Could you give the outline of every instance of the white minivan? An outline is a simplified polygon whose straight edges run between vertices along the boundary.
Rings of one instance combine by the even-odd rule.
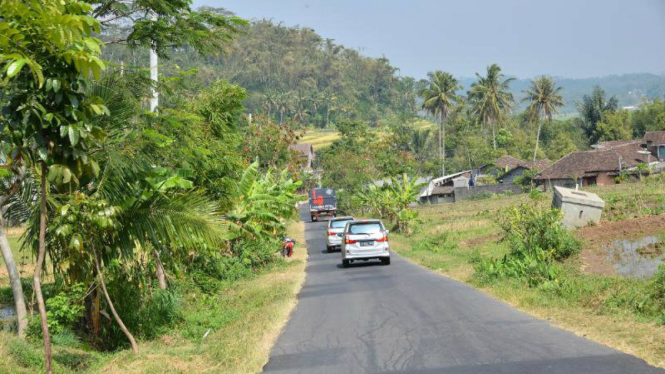
[[[352,261],[362,260],[365,261],[372,259],[378,259],[385,265],[390,265],[390,257],[388,235],[388,231],[380,220],[372,219],[364,220],[349,221],[344,228],[341,252],[342,252],[342,265],[347,268]]]
[[[326,246],[327,252],[331,252],[337,249],[341,249],[343,232],[345,227],[347,223],[354,220],[354,218],[350,216],[340,217],[331,218],[328,222],[326,230]]]

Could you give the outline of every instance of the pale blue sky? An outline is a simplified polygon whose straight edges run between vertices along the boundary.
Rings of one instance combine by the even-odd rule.
[[[529,0],[460,0],[456,1],[416,0],[194,0],[195,6],[206,5],[226,8],[247,19],[271,19],[289,26],[306,26],[346,47],[356,48],[371,56],[385,56],[406,75],[422,78],[429,71],[437,69],[447,70],[458,76],[469,77],[492,63],[499,63],[507,74],[528,78],[542,74],[575,78],[627,73],[665,73],[665,0],[561,0],[551,1]]]

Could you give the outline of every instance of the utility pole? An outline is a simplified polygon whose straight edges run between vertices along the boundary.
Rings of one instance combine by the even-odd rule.
[[[156,86],[158,82],[158,57],[156,52],[154,48],[150,48],[150,77],[153,84],[151,88],[152,95],[150,99],[150,111],[155,112],[159,102],[159,98]]]
[[[159,102],[159,93],[157,92],[158,74],[158,56],[154,47],[154,42],[150,50],[150,78],[152,82],[152,86],[151,91],[152,95],[150,101],[150,111],[155,112]],[[153,14],[152,18],[153,22],[157,20],[157,16]]]

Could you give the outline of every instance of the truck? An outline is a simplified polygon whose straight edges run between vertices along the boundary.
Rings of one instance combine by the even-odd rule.
[[[318,221],[319,216],[326,215],[330,217],[335,217],[337,209],[337,202],[334,189],[330,188],[314,188],[309,191],[309,197],[310,215],[312,221]]]

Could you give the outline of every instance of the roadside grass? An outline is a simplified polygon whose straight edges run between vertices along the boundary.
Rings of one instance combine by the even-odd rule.
[[[259,373],[268,361],[270,350],[296,304],[296,297],[304,281],[307,254],[303,222],[295,221],[289,224],[288,232],[298,243],[293,257],[285,261],[279,261],[250,278],[227,285],[214,295],[205,295],[186,282],[173,282],[183,296],[183,321],[171,331],[155,340],[139,342],[140,352],[137,356],[126,350],[112,353],[101,353],[88,350],[84,344],[74,344],[74,348],[54,344],[55,373],[190,373],[195,372],[241,374]],[[0,373],[38,373],[42,371],[42,352],[38,341],[22,341],[9,332],[0,331]]]
[[[391,237],[392,249],[419,264],[457,280],[465,282],[536,316],[564,328],[622,351],[642,358],[654,365],[665,367],[665,326],[657,319],[645,317],[636,311],[647,292],[648,280],[634,280],[615,276],[584,273],[582,256],[574,256],[561,264],[562,278],[566,286],[559,290],[552,290],[545,287],[529,287],[524,280],[506,279],[481,284],[474,276],[474,263],[480,256],[500,258],[509,252],[508,243],[501,240],[503,235],[499,219],[506,208],[526,203],[549,208],[552,198],[548,191],[541,200],[533,201],[525,194],[506,196],[496,196],[481,200],[466,201],[453,204],[425,205],[417,208],[421,222],[411,237],[396,234]],[[600,195],[607,203],[599,229],[606,223],[631,219],[649,219],[665,211],[665,184],[655,177],[641,182],[610,186],[598,186],[587,189]],[[665,232],[663,227],[644,234],[660,236]],[[421,243],[438,242],[436,248],[429,248]],[[444,235],[448,236],[446,241],[436,240]]]

